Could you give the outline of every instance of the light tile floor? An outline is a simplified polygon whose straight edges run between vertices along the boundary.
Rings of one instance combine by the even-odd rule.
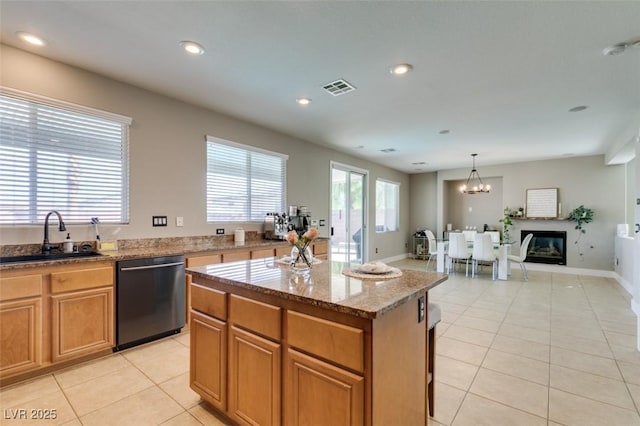
[[[463,273],[452,274],[447,281],[430,292],[430,299],[442,307],[442,322],[437,325],[436,406],[431,425],[519,425],[640,425],[640,353],[635,350],[636,319],[630,309],[630,296],[613,279],[530,271],[528,282],[523,282],[519,271],[514,271],[510,281],[491,281],[488,268],[476,278],[466,278]],[[188,386],[188,359],[189,333],[184,333],[5,388],[0,391],[1,424],[124,425],[224,425]],[[56,409],[57,417],[54,421],[8,419],[15,409]],[[392,264],[401,268],[424,269],[427,262],[407,259]]]

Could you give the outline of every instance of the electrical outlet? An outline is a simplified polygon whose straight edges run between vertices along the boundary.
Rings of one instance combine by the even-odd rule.
[[[325,227],[325,221],[324,219],[320,219],[319,222],[319,226],[323,227],[324,225]]]
[[[184,225],[184,218],[181,216],[177,216],[176,219],[176,226],[179,227],[183,227]]]
[[[166,227],[167,225],[167,216],[152,216],[152,226],[157,227],[162,227],[162,226]]]
[[[219,235],[223,235],[225,233],[224,228],[217,228],[216,230],[216,234]]]

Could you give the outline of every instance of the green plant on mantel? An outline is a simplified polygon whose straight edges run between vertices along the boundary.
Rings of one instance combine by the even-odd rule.
[[[570,221],[576,222],[574,229],[579,231],[577,239],[574,243],[578,246],[578,251],[582,261],[584,259],[584,253],[579,243],[581,235],[586,234],[586,230],[583,226],[593,221],[594,212],[592,209],[584,207],[584,205],[580,205],[580,206],[572,210],[569,214],[567,219]],[[594,246],[590,244],[590,248],[594,249]]]
[[[498,221],[503,224],[503,241],[507,242],[510,241],[510,229],[513,224],[512,219],[513,216],[512,211],[509,207],[505,207],[503,211],[504,214],[502,219]]]

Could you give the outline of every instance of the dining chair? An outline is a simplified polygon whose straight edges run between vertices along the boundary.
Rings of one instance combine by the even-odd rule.
[[[520,251],[519,255],[507,255],[507,260],[519,263],[522,271],[524,275],[524,281],[528,281],[527,271],[524,262],[526,258],[528,249],[530,242],[534,235],[530,233],[525,238],[522,243],[520,247]]]
[[[496,281],[497,273],[497,256],[494,250],[493,243],[491,236],[485,232],[485,233],[475,235],[472,254],[472,277],[477,276],[478,264],[480,262],[491,262],[492,266],[492,279]]]
[[[432,258],[437,257],[437,242],[435,236],[432,231],[427,229],[425,232],[428,242],[428,260],[426,268],[428,270],[430,262],[431,262]]]
[[[450,273],[454,262],[458,265],[460,260],[464,260],[466,264],[465,276],[468,276],[468,269],[469,251],[467,247],[467,242],[463,233],[450,233],[449,236],[448,260],[447,263],[447,273]]]
[[[485,231],[484,234],[487,234],[491,236],[491,239],[494,245],[495,246],[499,245],[500,241],[500,232],[498,231]]]
[[[466,242],[472,243],[474,240],[476,233],[477,235],[477,230],[465,230],[461,232],[464,234]]]

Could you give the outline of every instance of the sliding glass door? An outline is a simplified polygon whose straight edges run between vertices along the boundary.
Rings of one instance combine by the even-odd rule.
[[[367,245],[367,238],[366,207],[368,172],[363,170],[332,162],[331,171],[331,259],[335,261],[363,263],[367,257],[366,249]]]

